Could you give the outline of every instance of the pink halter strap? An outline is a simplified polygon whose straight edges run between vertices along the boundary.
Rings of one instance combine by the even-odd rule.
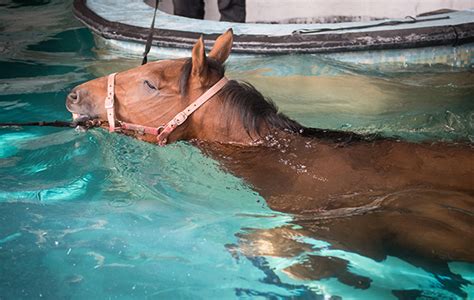
[[[119,121],[117,120],[120,125],[117,129],[115,122],[114,102],[115,96],[114,92],[115,80],[115,75],[118,73],[113,73],[108,76],[107,85],[107,95],[105,99],[105,106],[107,113],[107,117],[109,125],[109,132],[114,132],[118,129],[123,129],[154,135],[157,137],[157,143],[161,146],[166,145],[168,137],[179,125],[183,124],[190,115],[215,95],[219,91],[223,88],[228,81],[227,77],[223,77],[208,90],[182,111],[178,113],[175,117],[166,124],[159,127],[151,127],[140,125]]]

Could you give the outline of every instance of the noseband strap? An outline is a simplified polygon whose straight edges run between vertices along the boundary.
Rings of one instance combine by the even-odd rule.
[[[225,86],[228,81],[227,77],[223,77],[208,90],[182,111],[177,114],[173,119],[166,124],[159,127],[151,127],[140,125],[119,121],[117,120],[120,125],[117,129],[115,122],[114,101],[115,97],[114,93],[115,77],[117,73],[113,73],[108,76],[107,83],[107,95],[105,99],[105,106],[107,113],[107,117],[109,125],[109,132],[114,132],[118,129],[123,129],[143,133],[155,135],[157,139],[157,143],[161,146],[166,145],[169,136],[177,127],[185,122],[190,115],[210,99]]]

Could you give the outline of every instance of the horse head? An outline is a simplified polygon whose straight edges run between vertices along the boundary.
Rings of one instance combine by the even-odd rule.
[[[192,57],[179,59],[157,61],[118,73],[112,79],[113,109],[114,119],[126,123],[156,128],[164,126],[178,114],[187,108],[196,100],[224,77],[224,63],[230,55],[233,39],[233,33],[230,28],[227,32],[218,37],[211,51],[206,55],[203,37],[198,39],[192,50]],[[237,84],[231,81],[194,112],[169,135],[168,142],[179,140],[197,139],[209,141],[220,141],[242,143],[248,143],[252,140],[246,132],[243,124],[226,115],[226,106],[218,99],[227,97],[221,96],[233,92],[228,90]],[[87,118],[107,121],[107,110],[104,101],[108,95],[108,83],[110,84],[110,76],[105,76],[84,83],[74,88],[67,97],[66,106],[75,118]]]

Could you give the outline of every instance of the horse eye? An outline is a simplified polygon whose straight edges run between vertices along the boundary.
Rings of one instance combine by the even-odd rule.
[[[144,82],[148,87],[149,88],[153,90],[157,90],[157,88],[151,83],[147,80],[144,81]]]

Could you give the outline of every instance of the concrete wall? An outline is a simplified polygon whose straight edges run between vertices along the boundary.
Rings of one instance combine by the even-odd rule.
[[[247,22],[265,22],[286,20],[296,18],[305,18],[309,19],[317,17],[330,16],[357,16],[383,18],[393,18],[409,16],[415,16],[419,14],[444,8],[459,10],[474,8],[474,0],[246,0]],[[206,4],[206,19],[215,20],[219,20],[219,13],[217,7],[217,0],[205,0]],[[172,13],[172,0],[163,0],[159,7],[166,12]]]

